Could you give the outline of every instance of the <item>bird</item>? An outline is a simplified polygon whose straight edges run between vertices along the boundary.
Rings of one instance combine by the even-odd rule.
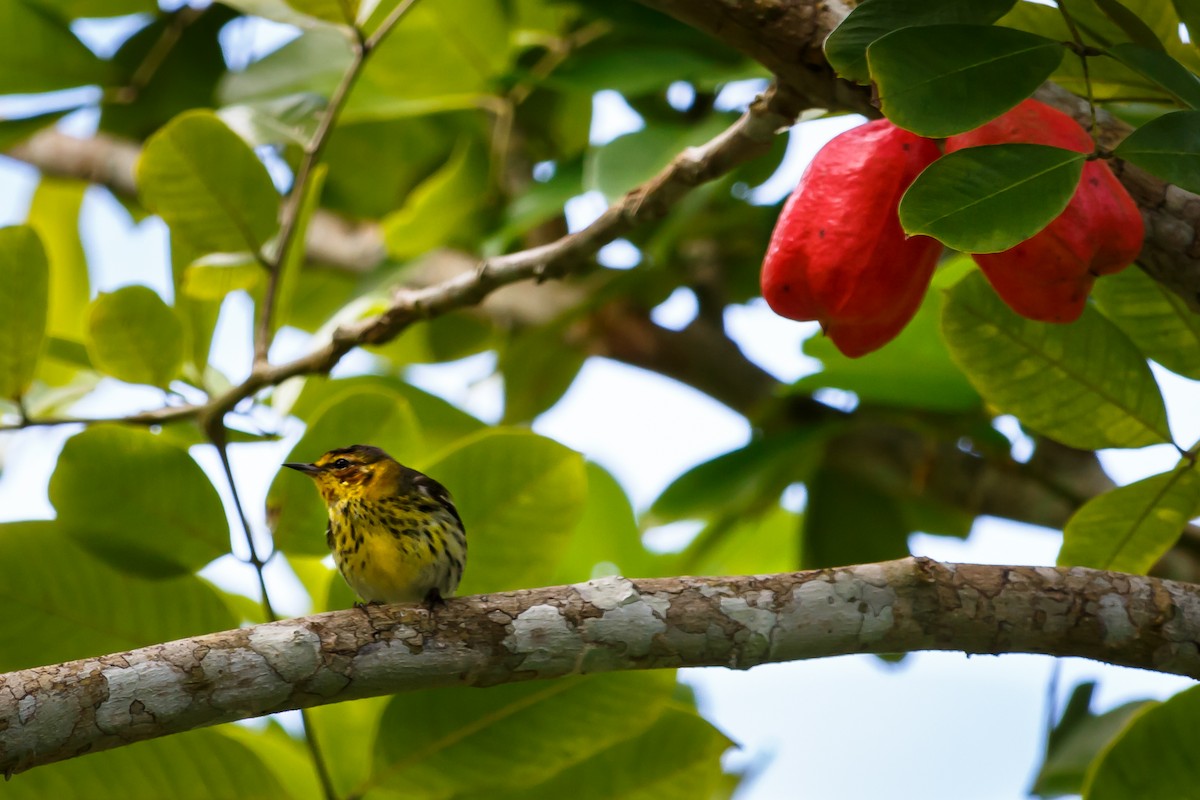
[[[467,552],[465,527],[448,490],[433,478],[400,463],[378,447],[358,444],[329,451],[312,463],[286,463],[282,465],[312,477],[326,505],[329,519],[325,538],[341,574],[364,604],[423,602],[431,610],[455,593],[463,575]]]

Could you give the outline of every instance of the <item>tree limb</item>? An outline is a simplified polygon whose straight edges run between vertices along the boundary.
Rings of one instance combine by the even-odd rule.
[[[745,669],[758,664],[849,654],[947,650],[986,654],[1023,653],[1074,656],[1200,678],[1200,587],[1153,578],[1077,568],[958,565],[911,559],[807,572],[721,578],[603,579],[574,585],[456,598],[432,614],[421,606],[394,605],[345,610],[199,636],[112,655],[23,670],[0,676],[0,771],[9,775],[40,765],[195,728],[280,711],[373,696],[445,686],[487,686],[518,681],[625,670],[709,666]]]

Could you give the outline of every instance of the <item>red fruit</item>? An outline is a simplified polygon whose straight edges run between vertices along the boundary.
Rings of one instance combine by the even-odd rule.
[[[1103,161],[1095,160],[1085,163],[1080,183],[1064,211],[1039,233],[1002,253],[978,254],[973,257],[1002,299],[1016,312],[1028,318],[1048,322],[1070,322],[1080,317],[1096,276],[1117,272],[1131,264],[1141,250],[1145,227],[1136,204]],[[1070,116],[1031,98],[999,118],[973,131],[946,139],[946,152],[973,146],[1007,143],[1038,143],[1089,153],[1093,148],[1091,138]]]
[[[776,313],[795,320],[818,320],[834,344],[847,356],[858,357],[881,347],[899,333],[916,312],[925,293],[942,246],[935,240],[925,236],[905,237],[896,212],[900,197],[920,172],[941,155],[935,142],[902,130],[886,120],[877,120],[839,134],[816,154],[779,216],[764,261],[761,279],[763,297]]]

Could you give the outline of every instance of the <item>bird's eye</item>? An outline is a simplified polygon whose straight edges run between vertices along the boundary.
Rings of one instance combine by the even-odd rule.
[[[336,469],[343,469],[348,467],[352,464],[346,459],[344,458],[340,458],[333,462],[332,466]]]

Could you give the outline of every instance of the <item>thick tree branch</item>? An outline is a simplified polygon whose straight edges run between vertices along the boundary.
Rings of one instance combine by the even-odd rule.
[[[453,599],[433,614],[418,606],[384,606],[333,612],[195,637],[116,654],[0,675],[0,771],[10,775],[39,765],[195,728],[284,710],[433,687],[478,686],[612,671],[718,665],[743,669],[759,664],[846,654],[946,650],[992,654],[1021,652],[1074,656],[1200,678],[1200,586],[1085,569],[940,564],[923,558],[807,572],[724,578],[604,579],[581,584]]]

